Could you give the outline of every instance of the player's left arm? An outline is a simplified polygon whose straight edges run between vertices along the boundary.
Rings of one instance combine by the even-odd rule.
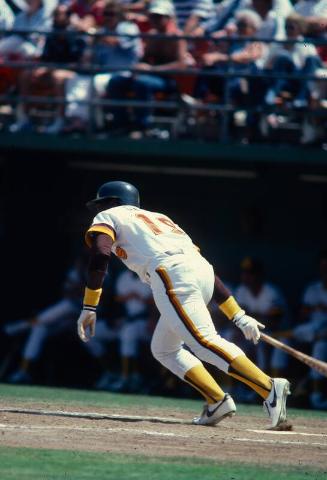
[[[78,334],[82,341],[87,342],[95,334],[96,314],[96,309],[99,303],[102,291],[103,282],[108,269],[109,260],[114,239],[109,235],[105,233],[96,233],[89,239],[89,245],[91,249],[89,261],[87,269],[87,277],[83,302],[83,308],[78,321]]]
[[[260,338],[260,332],[259,328],[263,329],[265,326],[253,318],[247,315],[245,311],[241,308],[228,288],[224,284],[217,274],[215,275],[215,279],[213,297],[217,303],[220,309],[225,315],[230,320],[242,331],[246,339],[251,341],[256,344]]]

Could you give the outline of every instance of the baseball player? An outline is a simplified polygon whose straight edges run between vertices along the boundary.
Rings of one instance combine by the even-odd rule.
[[[31,383],[32,379],[31,372],[35,363],[37,362],[41,355],[47,340],[51,336],[60,334],[69,330],[72,324],[70,320],[77,315],[81,307],[83,295],[85,263],[85,255],[83,252],[75,261],[73,266],[67,273],[63,286],[63,297],[55,303],[42,310],[34,317],[5,324],[3,329],[8,336],[12,336],[28,330],[30,330],[23,349],[22,356],[18,369],[11,373],[8,379],[9,383]]]
[[[297,341],[302,343],[306,342],[312,345],[312,356],[323,361],[327,362],[327,250],[323,250],[319,256],[319,268],[320,278],[307,286],[304,292],[302,302],[302,318],[305,322],[297,326],[293,332],[293,336]],[[313,383],[310,399],[311,406],[315,408],[327,410],[326,378],[314,370],[310,370],[310,376]]]
[[[250,361],[238,346],[221,337],[215,330],[207,305],[213,295],[222,312],[241,330],[247,339],[257,343],[260,338],[260,329],[263,325],[247,315],[214,272],[212,267],[201,254],[188,235],[166,215],[141,209],[138,191],[132,184],[119,181],[104,183],[99,189],[96,198],[86,204],[97,212],[92,224],[86,233],[86,242],[91,251],[82,311],[78,320],[78,333],[82,341],[86,341],[95,334],[96,310],[101,294],[101,286],[108,267],[109,258],[112,252],[119,257],[128,268],[137,273],[142,281],[150,285],[156,306],[161,314],[151,341],[151,350],[154,357],[174,374],[194,387],[204,396],[206,402],[201,415],[193,419],[193,423],[199,425],[213,425],[235,414],[236,406],[231,396],[224,392],[205,368],[201,361],[207,362],[248,385],[262,397],[271,421],[271,428],[275,428],[286,419],[286,399],[290,392],[288,380],[281,378],[271,378]]]
[[[269,282],[265,278],[265,273],[263,264],[258,259],[251,257],[245,257],[242,261],[240,266],[241,270],[241,282],[235,290],[235,297],[240,306],[252,316],[266,324],[266,332],[270,334],[277,331],[285,330],[289,329],[286,302],[279,288]],[[260,368],[274,373],[286,371],[288,366],[288,355],[284,352],[269,346],[261,344],[256,350],[256,363]],[[287,342],[286,338],[281,341]]]

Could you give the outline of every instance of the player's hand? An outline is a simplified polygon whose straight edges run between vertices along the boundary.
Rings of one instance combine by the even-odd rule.
[[[95,335],[96,316],[96,312],[91,311],[89,310],[85,310],[83,309],[77,322],[78,334],[80,338],[83,342],[87,342],[89,339]]]
[[[253,342],[255,344],[257,344],[260,338],[260,329],[264,329],[265,326],[253,318],[245,314],[246,313],[242,310],[233,317],[233,323],[239,328],[240,328],[246,339]]]

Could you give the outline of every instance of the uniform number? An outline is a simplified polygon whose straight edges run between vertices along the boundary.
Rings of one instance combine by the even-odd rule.
[[[162,228],[159,222],[169,227],[171,232],[175,234],[179,234],[183,235],[186,233],[181,229],[171,220],[167,217],[156,217],[155,221],[154,221],[144,214],[139,213],[141,214],[136,214],[137,218],[141,219],[151,230],[155,235],[159,235],[163,233],[164,233],[161,228]]]

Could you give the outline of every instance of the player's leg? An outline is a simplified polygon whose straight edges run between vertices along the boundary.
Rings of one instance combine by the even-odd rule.
[[[22,357],[19,367],[10,377],[9,380],[14,383],[26,382],[30,381],[30,372],[31,366],[39,357],[42,351],[43,346],[46,339],[53,332],[47,327],[54,324],[59,321],[78,314],[79,308],[76,303],[68,299],[63,299],[49,307],[44,309],[35,317],[28,322],[31,329],[23,350]]]
[[[120,378],[112,386],[111,390],[118,392],[136,392],[140,387],[141,377],[139,369],[137,354],[138,355],[139,334],[140,325],[138,321],[136,320],[126,318],[126,319],[121,328],[119,336],[120,343],[121,371]]]
[[[311,406],[318,409],[327,410],[327,393],[326,395],[327,387],[327,379],[318,372],[314,370],[311,370],[310,375],[313,382],[313,388],[312,392],[310,396],[310,400]],[[312,351],[312,357],[316,358],[325,362],[327,361],[327,338],[323,338],[315,342]]]
[[[163,365],[182,380],[188,383],[203,395],[206,401],[205,411],[210,413],[206,418],[210,421],[196,422],[206,424],[206,423],[215,424],[227,416],[231,416],[235,413],[236,409],[235,405],[231,397],[223,391],[214,379],[205,368],[200,360],[193,355],[190,351],[184,348],[184,343],[176,332],[170,328],[170,322],[165,318],[161,316],[154,332],[151,343],[151,350],[154,357]]]
[[[30,371],[32,363],[36,361],[40,354],[41,353],[43,344],[47,336],[47,327],[43,325],[37,325],[32,328],[30,332],[24,347],[21,361],[17,370],[12,373],[9,377],[9,382],[14,383],[29,383],[31,380]]]
[[[111,344],[117,340],[119,336],[119,332],[113,328],[104,320],[100,318],[97,320],[96,329],[96,335],[91,338],[89,342],[83,344],[92,357],[96,359],[99,365],[103,371],[95,383],[95,388],[102,390],[108,390],[113,382],[117,380],[117,375],[112,372],[108,367],[108,359],[106,354],[108,349],[108,344]]]
[[[265,400],[269,402],[275,394],[275,388],[273,380],[248,359],[242,350],[237,346],[221,337],[216,331],[202,294],[201,289],[196,286],[194,280],[194,270],[190,269],[191,275],[185,265],[181,268],[177,265],[168,271],[163,268],[157,269],[161,284],[153,279],[154,298],[159,309],[169,320],[170,326],[190,348],[198,358],[211,364],[228,374],[248,385],[254,390]],[[272,417],[271,412],[272,424],[280,422],[282,417],[287,415],[284,411],[286,392],[282,391],[284,384],[277,384],[279,389],[277,393],[282,399],[283,412],[278,411],[278,419]]]
[[[130,392],[136,392],[140,390],[144,381],[141,369],[140,360],[140,348],[141,342],[149,342],[150,338],[148,330],[148,321],[144,318],[140,318],[138,319],[133,319],[129,324],[129,328],[122,332],[121,341],[121,348],[122,358],[125,359],[125,376],[128,380],[128,387]]]

